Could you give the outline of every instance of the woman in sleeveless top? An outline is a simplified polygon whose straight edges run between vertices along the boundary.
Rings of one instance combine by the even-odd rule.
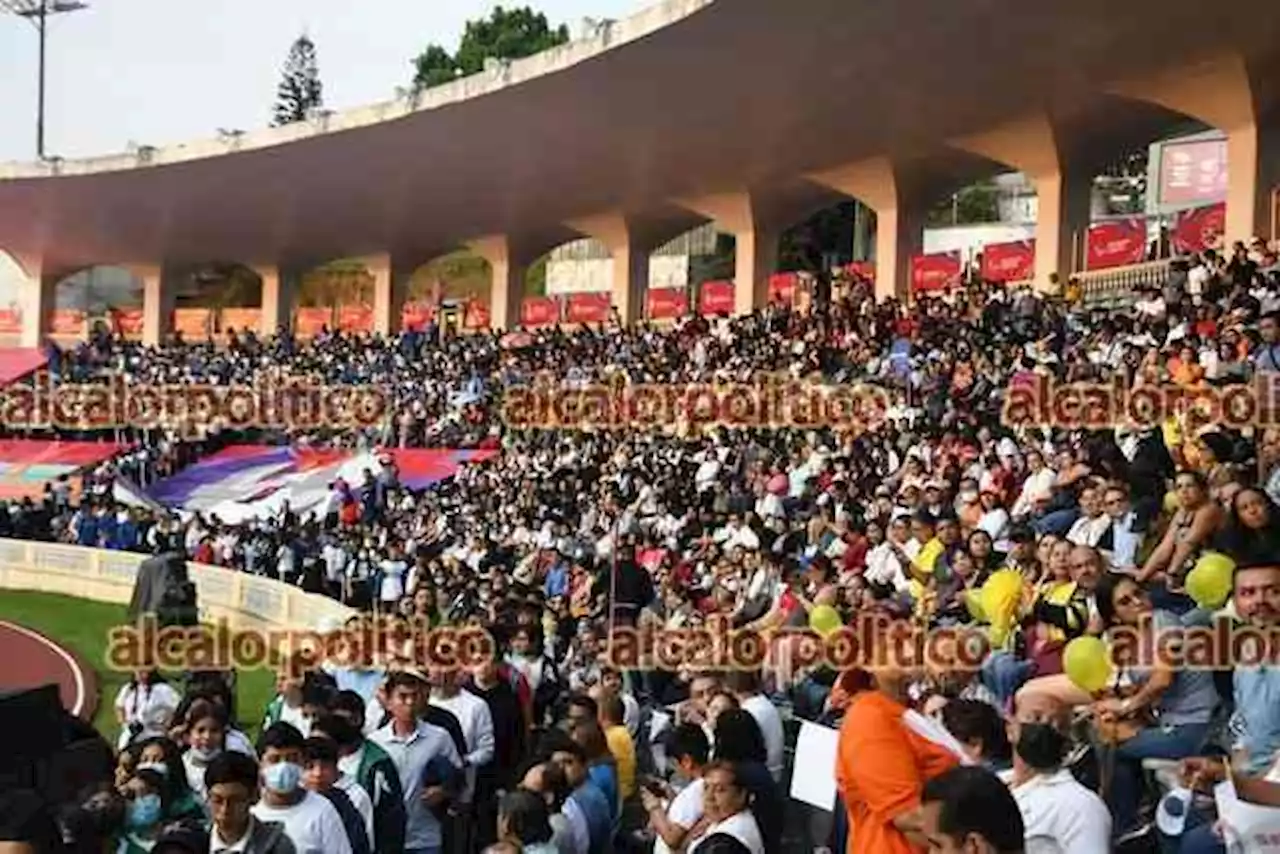
[[[1180,589],[1187,574],[1203,551],[1207,549],[1223,523],[1224,515],[1221,507],[1209,498],[1207,482],[1201,473],[1181,470],[1175,479],[1179,506],[1163,538],[1138,574],[1139,583],[1164,574],[1171,589]]]

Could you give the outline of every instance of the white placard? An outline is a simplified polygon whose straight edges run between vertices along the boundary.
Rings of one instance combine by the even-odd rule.
[[[1261,806],[1240,800],[1232,782],[1228,780],[1217,785],[1214,792],[1219,818],[1222,824],[1229,851],[1233,854],[1275,854],[1280,851],[1280,809]]]
[[[834,811],[837,795],[835,769],[838,753],[839,734],[837,730],[804,721],[799,732],[795,750],[790,797],[827,811]]]

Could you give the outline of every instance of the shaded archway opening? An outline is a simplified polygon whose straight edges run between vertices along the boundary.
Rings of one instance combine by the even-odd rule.
[[[293,331],[299,337],[307,339],[333,330],[355,335],[372,333],[374,327],[374,301],[375,279],[365,260],[358,258],[333,259],[301,273],[298,279],[293,316]]]
[[[47,319],[50,337],[61,340],[80,340],[91,330],[113,331],[131,338],[141,337],[145,286],[142,280],[133,270],[109,265],[95,265],[61,278],[53,287],[53,308]]]
[[[29,287],[28,274],[20,263],[4,249],[0,248],[0,337],[8,344],[16,343],[17,338],[21,335],[25,297],[24,290]]]
[[[174,331],[188,341],[238,337],[248,334],[258,335],[262,327],[262,317],[264,302],[263,281],[258,272],[245,265],[233,262],[213,262],[198,265],[180,277],[175,291],[172,324]]]

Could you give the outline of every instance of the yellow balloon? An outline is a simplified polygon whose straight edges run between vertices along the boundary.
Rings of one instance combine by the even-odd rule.
[[[818,605],[811,610],[809,621],[810,628],[818,634],[824,637],[839,629],[843,624],[840,616],[836,609],[829,605]]]
[[[980,604],[983,612],[991,623],[995,624],[1012,619],[1021,599],[1024,582],[1020,572],[1010,569],[1003,569],[992,574],[983,585],[980,592]]]
[[[1063,667],[1066,674],[1074,685],[1091,694],[1102,690],[1110,680],[1112,673],[1112,664],[1107,646],[1101,638],[1090,636],[1083,636],[1075,639],[1068,643],[1063,654]]]
[[[981,590],[969,590],[965,592],[964,599],[970,616],[973,621],[979,623],[986,622],[987,618],[981,602]]]
[[[1197,561],[1195,566],[1187,576],[1185,583],[1186,592],[1200,607],[1210,610],[1221,608],[1230,596],[1233,588],[1233,576],[1235,563],[1229,556],[1216,552],[1205,552]]]

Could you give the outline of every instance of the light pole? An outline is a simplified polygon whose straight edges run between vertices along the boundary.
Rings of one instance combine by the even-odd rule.
[[[74,0],[0,0],[0,11],[6,11],[29,20],[37,29],[39,42],[38,96],[37,117],[37,155],[40,160],[45,160],[44,139],[47,23],[50,16],[72,12],[87,8],[87,4]]]

